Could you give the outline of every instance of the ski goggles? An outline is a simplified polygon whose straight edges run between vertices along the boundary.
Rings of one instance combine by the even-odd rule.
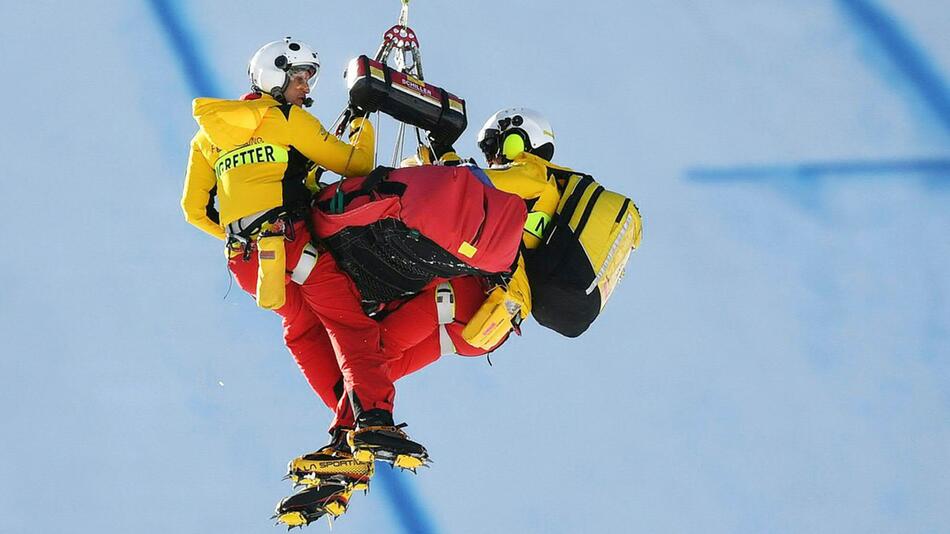
[[[478,142],[478,147],[489,161],[500,153],[500,145],[501,131],[496,129],[489,129],[485,131],[485,138]]]
[[[287,70],[288,84],[307,84],[312,90],[319,76],[319,67],[311,64],[306,65],[292,66]]]

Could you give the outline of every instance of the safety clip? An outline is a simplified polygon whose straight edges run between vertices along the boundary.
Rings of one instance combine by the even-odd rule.
[[[330,214],[342,214],[344,211],[344,194],[340,187],[337,187],[335,192],[330,201],[329,210]]]

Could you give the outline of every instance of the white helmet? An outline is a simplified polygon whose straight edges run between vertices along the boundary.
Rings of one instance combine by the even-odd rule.
[[[549,161],[553,158],[555,136],[550,123],[538,112],[525,108],[512,108],[499,111],[489,118],[479,132],[477,138],[478,146],[489,162],[500,156],[510,161],[520,153],[526,151]]]
[[[290,76],[301,69],[310,70],[312,74],[308,81],[312,89],[319,77],[320,67],[319,56],[315,50],[307,44],[294,40],[289,36],[282,40],[269,43],[260,48],[250,59],[248,67],[248,74],[254,91],[268,93],[276,99],[281,100],[289,82]]]

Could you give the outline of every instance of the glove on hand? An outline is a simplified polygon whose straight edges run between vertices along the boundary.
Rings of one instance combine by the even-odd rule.
[[[351,100],[348,105],[347,110],[350,115],[351,120],[358,118],[364,118],[371,114],[375,110],[366,109],[353,103]]]
[[[362,129],[367,125],[371,125],[370,119],[363,117],[353,117],[349,124],[349,131],[348,138],[351,145],[356,143]]]
[[[455,152],[455,150],[451,143],[445,143],[433,138],[430,133],[429,139],[435,161],[443,158],[446,154]]]

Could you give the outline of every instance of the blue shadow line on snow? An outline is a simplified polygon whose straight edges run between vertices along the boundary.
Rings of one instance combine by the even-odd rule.
[[[920,95],[946,130],[950,133],[950,90],[938,71],[926,55],[903,30],[894,18],[872,0],[837,0],[860,27],[875,37],[884,50],[890,57],[900,71],[915,87]]]
[[[934,178],[946,179],[950,178],[950,159],[910,159],[908,160],[852,160],[769,165],[753,165],[722,167],[699,167],[686,170],[686,175],[689,180],[703,182],[725,182],[774,179],[790,179],[804,181],[834,176],[855,176],[901,174],[920,174],[929,175]]]
[[[218,96],[222,94],[219,90],[219,86],[201,52],[196,40],[190,32],[186,23],[172,0],[146,0],[152,8],[161,28],[165,31],[170,45],[181,62],[184,74],[195,96]],[[400,526],[406,534],[434,534],[436,530],[427,512],[405,482],[396,473],[384,468],[377,472],[376,479],[383,487],[393,512],[397,518]]]
[[[406,482],[404,473],[396,471],[381,464],[377,464],[376,472],[373,482],[382,485],[389,497],[389,503],[395,516],[399,519],[400,526],[406,534],[435,534],[436,530],[430,517],[420,505],[412,489]]]
[[[171,47],[180,61],[184,75],[194,96],[205,96],[216,97],[224,94],[219,90],[219,85],[214,78],[210,65],[205,59],[193,34],[188,27],[174,0],[147,0],[161,28],[164,32]]]

